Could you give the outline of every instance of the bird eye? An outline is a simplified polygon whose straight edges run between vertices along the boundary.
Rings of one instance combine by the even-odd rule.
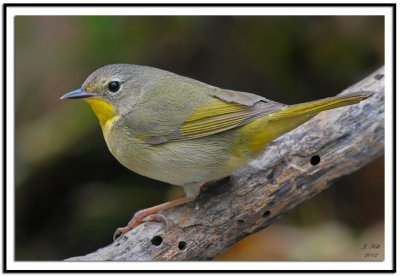
[[[109,83],[108,86],[109,91],[110,91],[114,93],[118,92],[121,86],[121,83],[118,81],[113,81]]]

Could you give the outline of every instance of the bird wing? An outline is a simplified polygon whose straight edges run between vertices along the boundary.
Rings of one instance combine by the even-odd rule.
[[[250,122],[260,117],[280,109],[286,105],[268,100],[258,95],[242,92],[221,89],[212,94],[209,100],[200,106],[194,109],[192,113],[181,124],[177,129],[165,134],[147,137],[143,140],[150,144],[159,144],[174,141],[178,141],[194,139],[211,135],[241,126]]]

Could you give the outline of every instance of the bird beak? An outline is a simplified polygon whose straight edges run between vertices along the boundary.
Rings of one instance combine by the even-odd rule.
[[[72,91],[65,94],[61,97],[60,96],[60,100],[69,99],[74,99],[87,98],[97,96],[97,94],[89,92],[87,92],[82,89],[79,89]]]

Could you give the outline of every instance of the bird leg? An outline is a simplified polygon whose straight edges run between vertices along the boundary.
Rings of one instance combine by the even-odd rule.
[[[119,237],[124,235],[132,229],[145,221],[152,221],[167,222],[167,219],[162,215],[156,213],[170,208],[176,206],[192,201],[195,197],[189,197],[185,196],[171,201],[145,209],[139,211],[135,213],[133,217],[125,227],[121,227],[116,230],[113,236],[114,240]]]
[[[145,209],[141,210],[134,214],[133,218],[129,222],[127,226],[118,228],[115,232],[113,236],[114,240],[119,237],[124,235],[132,229],[137,226],[146,221],[152,221],[165,222],[167,225],[167,219],[162,215],[157,213],[158,212],[192,201],[197,197],[200,192],[200,187],[205,183],[198,183],[192,182],[194,183],[188,183],[183,186],[186,196],[158,205]]]

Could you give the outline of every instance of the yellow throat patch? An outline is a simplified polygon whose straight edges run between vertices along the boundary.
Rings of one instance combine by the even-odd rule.
[[[100,124],[103,129],[109,127],[108,125],[113,122],[113,121],[119,117],[115,112],[115,110],[113,106],[109,103],[101,99],[97,98],[87,98],[89,99],[84,99],[88,102],[92,109],[95,114],[99,120]]]

